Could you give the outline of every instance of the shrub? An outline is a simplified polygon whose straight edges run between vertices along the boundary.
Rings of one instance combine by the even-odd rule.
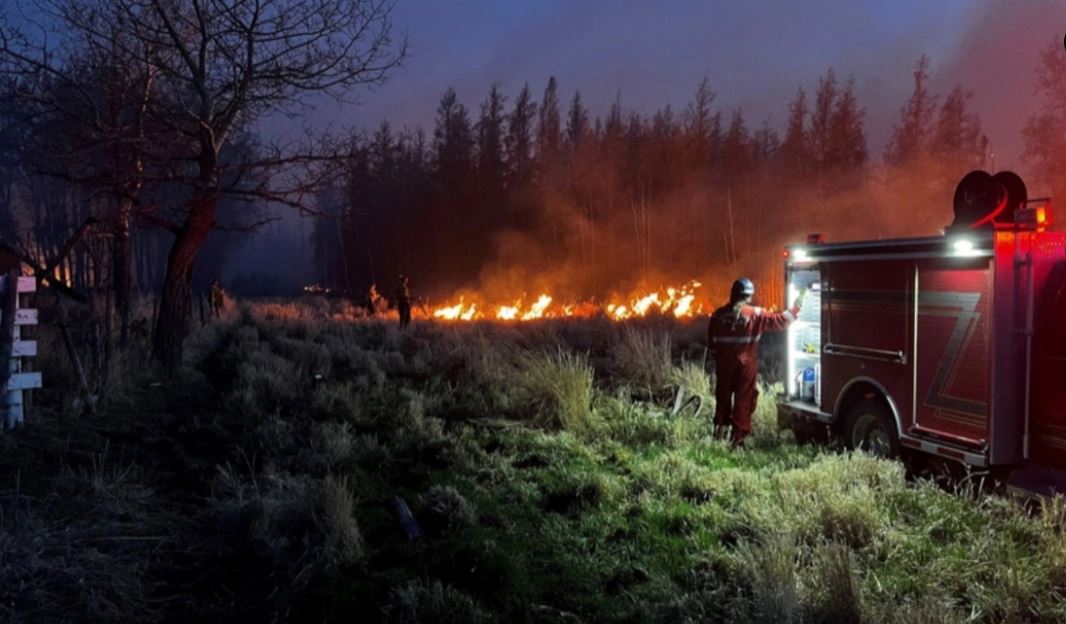
[[[671,363],[670,335],[664,333],[657,335],[650,331],[627,326],[618,342],[611,347],[610,351],[615,375],[623,382],[635,385],[650,398],[658,396],[669,385],[674,368]]]
[[[597,394],[595,408],[598,419],[605,423],[610,438],[626,445],[638,447],[653,444],[666,444],[673,440],[676,432],[671,420],[661,413],[649,412],[645,404],[635,402],[620,388],[615,395]]]
[[[593,395],[593,372],[585,357],[561,351],[552,354],[538,353],[522,356],[517,393],[521,405],[529,411],[534,423],[547,429],[581,432],[594,429],[596,424],[591,406]]]
[[[473,598],[437,580],[431,581],[415,580],[392,590],[383,608],[384,620],[392,624],[475,624],[492,620],[489,615],[484,611]]]
[[[748,580],[750,591],[750,601],[747,605],[747,617],[751,622],[759,624],[784,624],[799,623],[803,621],[803,607],[798,586],[797,562],[799,553],[795,538],[787,533],[770,534],[762,545],[744,541],[737,547],[737,556],[741,570]]]
[[[880,522],[877,511],[877,502],[870,496],[853,493],[849,495],[830,495],[820,502],[819,522],[825,538],[840,542],[853,548],[862,548],[871,542],[878,529]]]
[[[330,477],[320,480],[264,476],[248,483],[228,466],[220,469],[214,481],[214,494],[210,502],[215,510],[216,526],[229,555],[233,560],[231,584],[247,585],[251,580],[261,585],[259,590],[274,594],[276,600],[283,601],[300,592],[313,577],[313,572],[356,561],[361,558],[363,551],[362,536],[353,514],[355,502],[346,479]]]
[[[829,624],[860,624],[864,623],[860,585],[856,574],[854,558],[849,548],[842,544],[821,544],[812,555],[812,565],[807,572],[812,578],[806,583],[809,593],[811,622]]]
[[[311,400],[311,410],[315,417],[322,420],[331,420],[356,424],[360,422],[362,414],[361,404],[355,390],[350,383],[322,383],[317,385],[312,393]]]
[[[257,350],[251,353],[237,368],[238,379],[235,390],[240,398],[239,406],[247,416],[257,413],[269,413],[281,407],[286,407],[292,404],[302,396],[302,389],[294,367],[291,362],[276,354],[261,350]]]
[[[768,385],[760,383],[758,387],[759,396],[755,411],[752,415],[752,434],[750,440],[754,448],[772,448],[780,445],[783,438],[783,433],[778,424],[777,404],[775,398],[781,390],[780,385]]]
[[[345,466],[351,461],[355,445],[350,426],[346,423],[325,422],[327,423],[314,423],[311,428],[310,444],[301,449],[299,453],[301,461],[299,466],[310,474],[322,474]]]
[[[313,499],[310,503],[315,527],[321,535],[322,542],[321,551],[323,560],[330,565],[344,564],[359,559],[363,553],[363,543],[360,531],[354,517],[355,501],[347,479],[330,476],[318,484]]]
[[[476,514],[473,507],[453,486],[433,486],[420,497],[420,504],[418,514],[419,521],[429,535],[439,535],[453,532],[474,524],[476,520]]]
[[[713,388],[711,380],[701,364],[693,362],[685,362],[679,367],[672,367],[670,375],[670,382],[679,388],[677,399],[680,403],[675,402],[674,411],[678,411],[680,407],[692,397],[697,397],[699,404],[698,411],[693,409],[692,414],[696,416],[702,414],[706,417],[713,415],[715,405]]]

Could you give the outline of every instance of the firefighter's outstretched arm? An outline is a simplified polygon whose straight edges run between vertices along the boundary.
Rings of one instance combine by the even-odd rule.
[[[757,325],[757,333],[771,332],[783,330],[787,328],[791,322],[798,318],[800,309],[797,303],[788,312],[774,313],[763,310],[754,318]]]

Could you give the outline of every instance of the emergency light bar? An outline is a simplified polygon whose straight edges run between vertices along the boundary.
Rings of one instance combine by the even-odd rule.
[[[1048,198],[1031,199],[1029,203],[1038,202],[1042,202],[1038,205],[1034,206],[1029,206],[1016,210],[1014,214],[1015,224],[1022,229],[1029,229],[1042,231],[1053,224],[1053,214],[1051,205]]]

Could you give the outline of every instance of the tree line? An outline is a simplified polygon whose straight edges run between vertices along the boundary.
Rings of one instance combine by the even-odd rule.
[[[930,61],[924,55],[915,63],[913,93],[902,107],[890,142],[881,157],[872,156],[867,145],[864,108],[857,95],[854,77],[841,78],[831,67],[810,87],[800,85],[786,110],[784,127],[747,117],[743,109],[721,110],[709,79],[698,82],[690,101],[677,111],[669,104],[649,115],[626,109],[620,92],[604,116],[592,116],[578,90],[565,97],[553,76],[537,96],[527,82],[511,97],[497,84],[490,85],[476,112],[468,110],[451,87],[439,99],[432,133],[419,128],[395,129],[388,121],[354,139],[351,161],[318,200],[329,218],[318,221],[314,234],[315,264],[324,285],[356,294],[372,282],[390,289],[398,273],[408,274],[421,293],[442,297],[467,287],[504,299],[545,289],[573,297],[601,296],[643,284],[653,287],[670,280],[698,278],[709,284],[723,284],[744,273],[773,285],[783,245],[818,229],[834,237],[932,233],[949,221],[953,186],[966,171],[984,166],[990,148],[971,106],[973,94],[959,85],[942,97],[929,91]]]

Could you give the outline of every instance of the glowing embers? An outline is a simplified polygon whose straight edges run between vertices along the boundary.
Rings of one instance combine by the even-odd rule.
[[[560,302],[551,295],[544,293],[528,304],[523,298],[506,304],[468,303],[465,297],[460,297],[457,302],[435,308],[431,314],[436,319],[454,321],[490,320],[516,322],[555,318],[604,316],[616,320],[622,320],[653,315],[670,315],[678,318],[691,317],[708,311],[697,302],[695,290],[701,286],[700,282],[694,280],[677,287],[672,286],[641,293],[636,293],[629,297],[617,297],[605,302],[587,301],[573,302]],[[482,298],[474,295],[470,298],[483,302]]]

